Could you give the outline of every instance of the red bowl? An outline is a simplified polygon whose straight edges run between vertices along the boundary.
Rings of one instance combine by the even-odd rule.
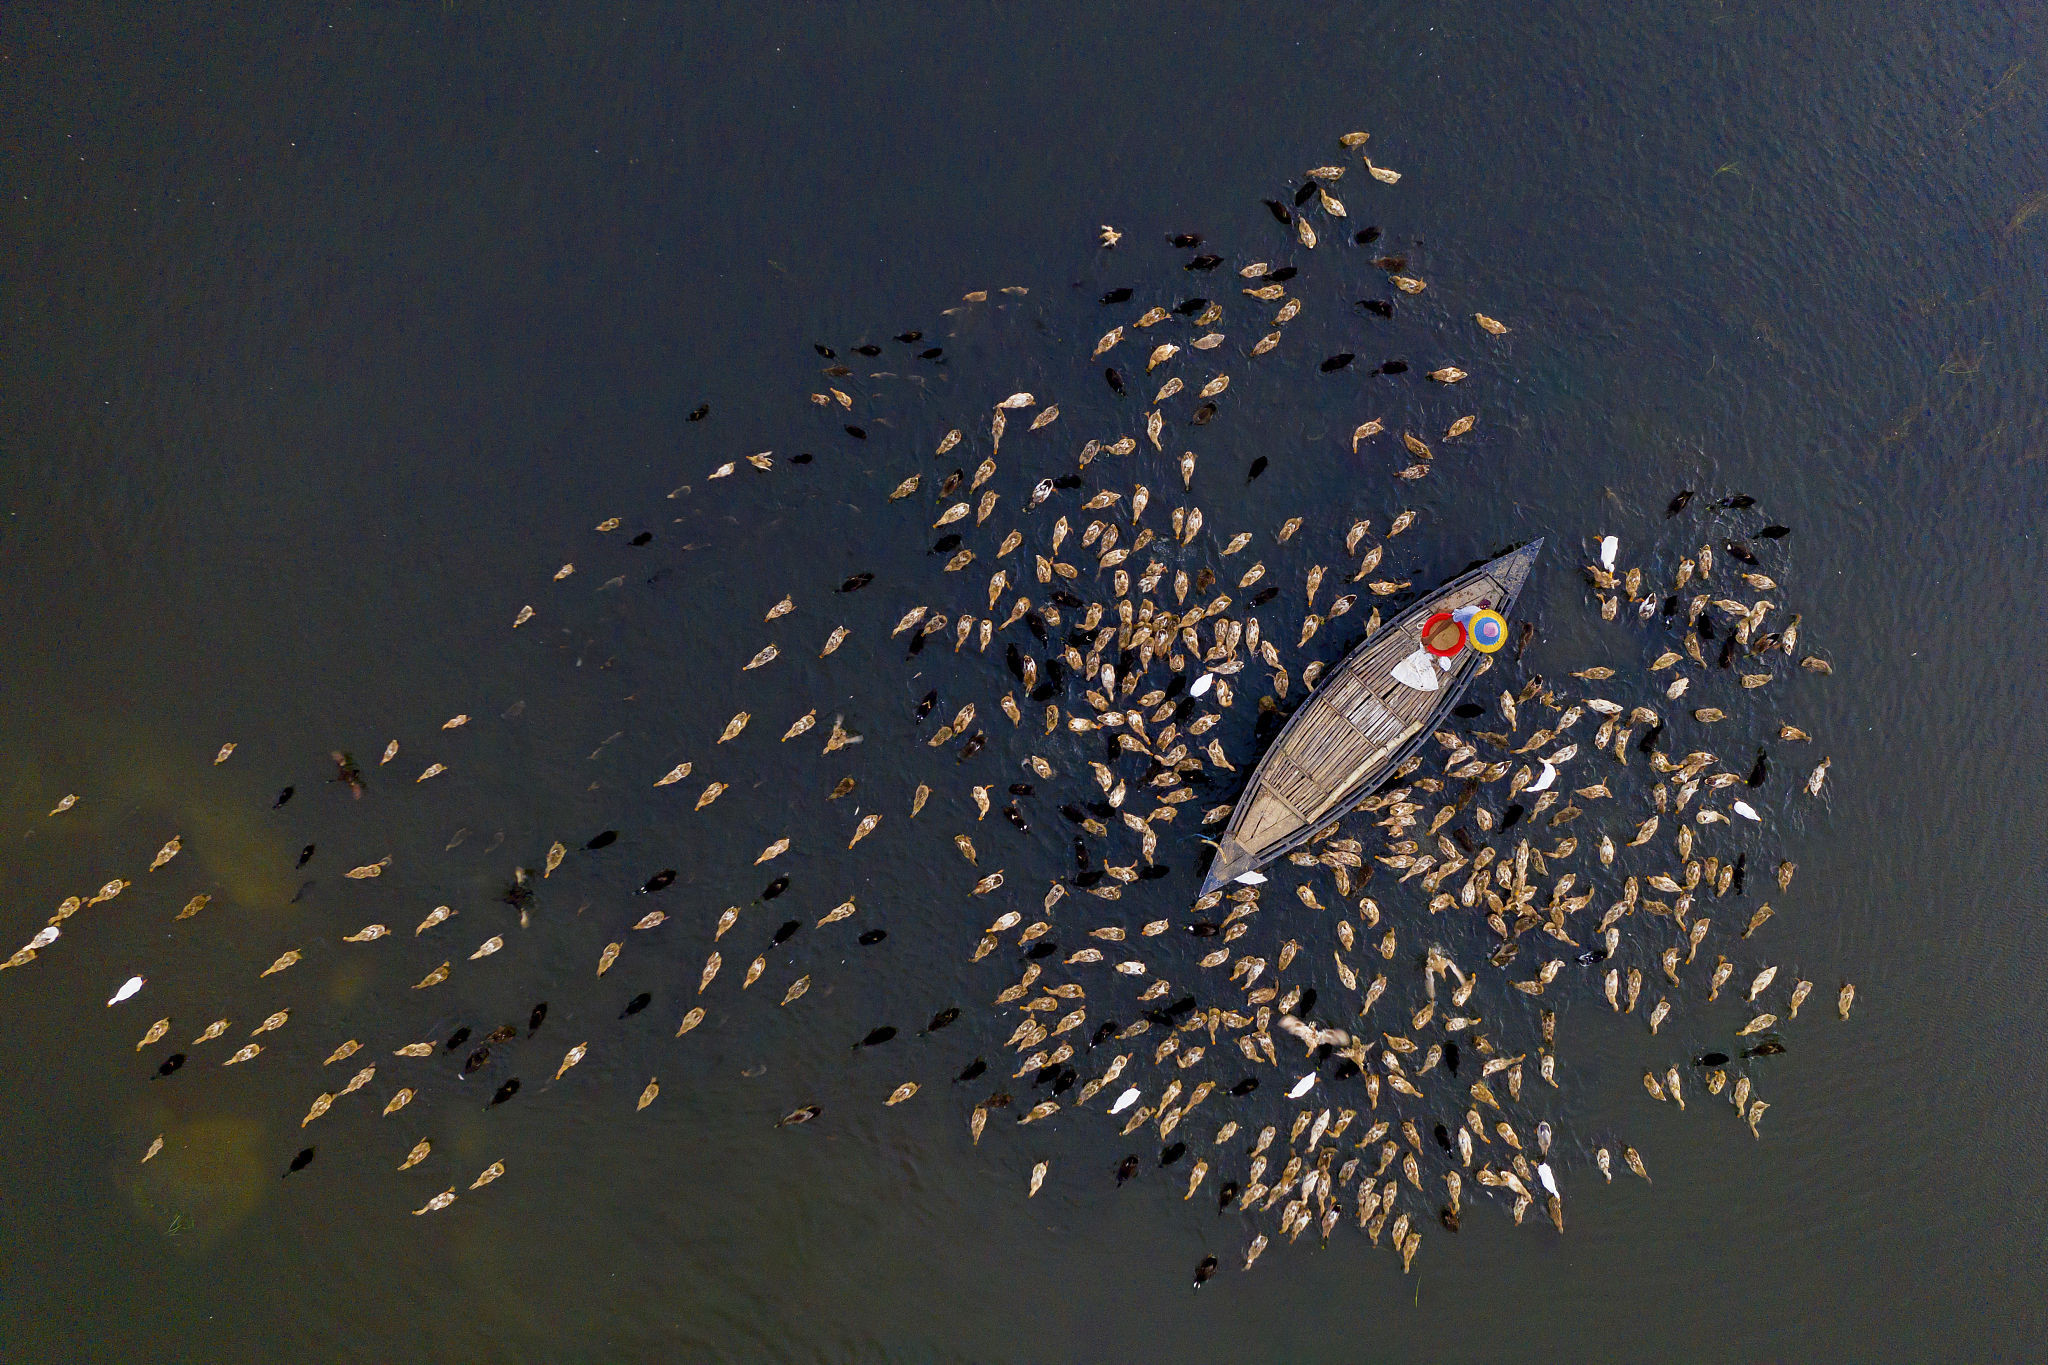
[[[1427,650],[1434,655],[1447,658],[1454,656],[1464,648],[1467,642],[1467,629],[1448,612],[1438,612],[1426,620],[1421,632],[1421,637]],[[1448,647],[1441,647],[1427,643],[1445,625],[1449,625],[1455,633],[1453,641]]]

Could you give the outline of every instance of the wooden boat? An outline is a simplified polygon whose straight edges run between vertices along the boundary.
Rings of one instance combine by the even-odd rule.
[[[1423,648],[1422,629],[1435,614],[1487,607],[1508,619],[1543,543],[1538,540],[1462,574],[1411,607],[1348,654],[1297,709],[1259,761],[1235,807],[1201,890],[1204,895],[1298,848],[1376,788],[1439,727],[1474,678],[1490,667],[1490,657],[1467,645],[1449,659],[1438,659]]]

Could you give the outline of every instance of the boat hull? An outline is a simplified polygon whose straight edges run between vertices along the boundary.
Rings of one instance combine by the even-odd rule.
[[[1377,787],[1436,730],[1473,681],[1490,667],[1491,658],[1467,646],[1446,663],[1434,660],[1421,646],[1422,625],[1438,612],[1483,607],[1509,618],[1543,544],[1538,540],[1462,574],[1418,602],[1349,653],[1303,702],[1261,757],[1236,804],[1200,892],[1205,895],[1297,849]]]

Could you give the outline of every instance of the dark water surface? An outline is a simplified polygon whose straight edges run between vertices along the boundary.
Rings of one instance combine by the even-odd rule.
[[[2048,18],[2037,5],[1657,5],[1624,6],[1084,6],[1065,12],[725,6],[224,13],[10,6],[0,29],[0,427],[2,944],[180,831],[179,875],[218,900],[189,926],[147,884],[81,918],[58,952],[0,979],[0,1355],[17,1360],[703,1360],[2024,1359],[2042,1339],[2043,912],[2040,538],[2048,497]],[[688,992],[694,952],[590,978],[595,943],[570,912],[673,865],[697,905],[747,901],[797,763],[771,754],[732,791],[740,850],[680,818],[622,819],[595,748],[620,728],[642,755],[703,751],[776,597],[857,571],[926,576],[925,538],[872,515],[892,429],[851,444],[801,398],[820,383],[811,349],[932,325],[968,289],[1023,283],[1033,300],[947,344],[982,379],[1086,343],[1094,292],[1161,273],[1163,233],[1285,244],[1260,206],[1354,127],[1403,181],[1344,188],[1465,302],[1513,322],[1479,457],[1406,496],[1427,514],[1404,575],[1431,582],[1506,540],[1557,535],[1534,610],[1548,640],[1596,650],[1569,567],[1589,534],[1661,539],[1674,490],[1748,491],[1793,531],[1778,562],[1836,676],[1799,695],[1834,775],[1767,949],[1816,991],[1770,1081],[1761,1143],[1709,1104],[1683,1115],[1640,1094],[1640,1030],[1583,1031],[1592,1094],[1568,1161],[1569,1233],[1474,1212],[1455,1239],[1434,1230],[1411,1276],[1354,1237],[1278,1245],[1239,1275],[1245,1229],[1167,1171],[1116,1189],[1106,1134],[1023,1199],[1031,1143],[968,1140],[953,1099],[880,1107],[910,1064],[847,1053],[868,1026],[982,998],[993,977],[920,945],[957,904],[962,869],[937,826],[907,836],[873,902],[897,908],[877,968],[820,976],[805,1010],[612,1041],[627,996]],[[158,997],[110,1013],[98,1003],[126,975],[221,980],[219,1004],[187,994],[174,1026],[273,1008],[246,984],[308,914],[403,925],[468,878],[447,954],[481,940],[509,859],[613,825],[624,829],[616,864],[565,866],[493,993],[428,1019],[401,982],[321,964],[274,1056],[193,1091],[152,1084],[132,1045]],[[603,1036],[582,1068],[508,1123],[437,1122],[434,1182],[505,1158],[507,1179],[428,1220],[391,1166],[418,1131],[406,1118],[321,1120],[315,1166],[280,1182],[325,1049],[387,1009],[420,1038],[513,1017],[555,999],[550,1048]],[[1385,514],[1385,470],[1339,457],[1358,396],[1299,363],[1249,396],[1272,420],[1204,447],[1212,519],[1261,526],[1358,495]],[[557,562],[599,558],[585,528],[612,514],[652,528],[684,591],[626,596],[545,645],[504,626]],[[836,693],[800,650],[739,699],[776,730],[809,705],[883,736],[925,686],[904,669]],[[719,461],[770,448],[819,460],[747,508],[663,498]],[[400,733],[405,773],[446,756],[445,808],[395,780],[356,804],[323,778],[330,747],[370,759]],[[1585,1153],[1624,1140],[1645,1150],[1656,1182],[1597,1183]],[[771,1118],[815,1094],[830,1121],[776,1133]],[[374,896],[337,873],[402,849]],[[1184,842],[1161,903],[1183,905],[1199,874]],[[430,880],[411,869],[465,823],[470,839]],[[1212,1250],[1227,1269],[1196,1295],[1187,1275]],[[181,1148],[140,1169],[134,1155],[166,1129]],[[1859,985],[1855,1022],[1833,1021],[1839,981]],[[1098,223],[1129,232],[1121,259],[1095,250]],[[1240,495],[1235,470],[1261,452],[1273,469]],[[899,428],[923,453],[938,405]],[[637,1116],[630,1098],[655,1073],[663,1098]]]

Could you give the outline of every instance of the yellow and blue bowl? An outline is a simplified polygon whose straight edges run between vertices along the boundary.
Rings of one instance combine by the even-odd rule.
[[[1482,609],[1473,615],[1467,623],[1467,638],[1470,645],[1481,652],[1490,654],[1499,650],[1505,643],[1507,635],[1507,623],[1499,613],[1488,609]]]

